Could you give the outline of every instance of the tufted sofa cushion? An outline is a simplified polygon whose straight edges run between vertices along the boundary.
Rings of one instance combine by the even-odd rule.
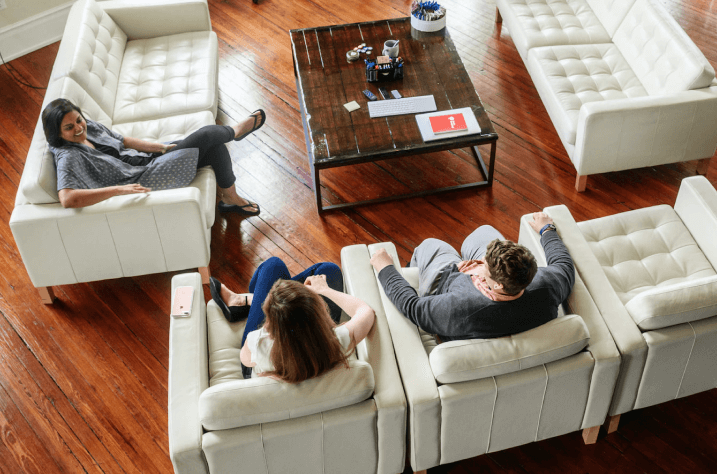
[[[717,312],[717,273],[706,258],[677,214],[670,206],[662,205],[627,212],[594,220],[578,223],[579,228],[604,271],[615,292],[637,325],[643,330],[657,329],[712,316]]]
[[[214,301],[210,301],[207,307],[207,333],[208,341],[210,388],[201,393],[199,407],[202,424],[207,430],[219,430],[304,416],[358,403],[370,397],[374,390],[373,371],[370,364],[351,357],[349,369],[339,367],[319,377],[296,384],[289,384],[266,377],[257,377],[247,380],[243,379],[239,357],[245,322],[228,323]]]
[[[715,76],[715,71],[697,47],[672,17],[662,8],[657,8],[648,0],[638,0],[628,13],[613,37],[613,42],[619,49],[627,62],[651,95],[658,95],[708,87]]]
[[[587,346],[590,338],[588,330],[581,317],[577,315],[568,315],[551,321],[536,328],[514,335],[492,339],[452,341],[441,344],[432,349],[429,356],[430,366],[437,381],[441,383],[454,383],[480,379],[514,372],[559,360],[579,352]]]
[[[561,46],[549,46],[531,49],[528,55],[527,67],[562,140],[572,145],[576,143],[579,112],[584,103],[646,96],[647,92],[617,48],[611,44],[597,44],[595,45]]]
[[[510,30],[515,45],[524,58],[529,49],[541,46],[565,44],[581,44],[604,43],[610,41],[610,36],[589,6],[587,0],[497,0],[497,5],[509,25],[520,25]]]
[[[129,41],[125,50],[120,73],[113,119],[115,123],[121,123],[154,119],[176,114],[206,111],[212,111],[216,106],[217,98],[216,93],[217,65],[214,53],[217,49],[217,38],[214,32],[200,31],[155,38]]]

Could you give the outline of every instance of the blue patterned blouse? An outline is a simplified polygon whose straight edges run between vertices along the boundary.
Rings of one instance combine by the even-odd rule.
[[[123,147],[124,137],[99,123],[87,119],[87,138],[99,148],[105,148],[118,156],[116,157],[85,145],[67,142],[63,147],[49,147],[54,156],[57,172],[57,189],[91,189],[136,183],[153,190],[178,188],[187,186],[195,176],[199,150],[195,148],[171,151],[162,155],[145,153]]]

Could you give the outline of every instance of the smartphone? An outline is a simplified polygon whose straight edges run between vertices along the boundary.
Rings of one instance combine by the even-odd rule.
[[[382,87],[379,87],[378,90],[379,92],[383,98],[384,99],[391,99],[391,96],[386,88]]]
[[[188,286],[183,286],[181,287],[177,287],[174,292],[171,316],[174,317],[187,317],[191,315],[191,311],[193,300],[194,287]]]

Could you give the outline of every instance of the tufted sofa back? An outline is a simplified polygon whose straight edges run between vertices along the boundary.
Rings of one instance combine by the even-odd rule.
[[[630,8],[635,2],[635,0],[586,0],[592,10],[598,18],[609,35],[613,36],[618,27],[626,15]]]
[[[709,87],[715,76],[715,71],[697,47],[665,9],[654,6],[650,0],[637,0],[615,32],[612,40],[650,95],[662,95],[676,92]]]
[[[127,41],[127,36],[94,0],[80,0],[73,7],[70,13],[53,71],[51,81],[62,77],[69,76],[78,83],[109,117],[113,117],[120,70]]]

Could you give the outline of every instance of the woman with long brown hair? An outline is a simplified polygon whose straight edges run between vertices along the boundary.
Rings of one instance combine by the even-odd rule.
[[[269,376],[291,383],[297,383],[320,375],[340,365],[348,366],[347,359],[357,344],[366,337],[374,322],[374,311],[362,300],[342,292],[343,280],[340,269],[333,263],[322,263],[314,265],[292,279],[285,264],[279,258],[273,257],[261,264],[253,276],[249,287],[250,295],[241,295],[233,292],[213,278],[210,287],[214,300],[231,321],[248,315],[240,356],[245,378],[256,376]],[[342,310],[351,318],[347,323],[336,326]],[[264,321],[263,327],[257,327]]]

